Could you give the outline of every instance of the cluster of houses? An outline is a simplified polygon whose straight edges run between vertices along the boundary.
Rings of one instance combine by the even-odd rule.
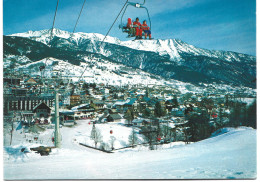
[[[75,83],[63,80],[59,81],[59,85],[53,81],[46,84],[39,78],[29,78],[22,79],[14,78],[4,78],[4,116],[10,117],[15,114],[20,116],[22,120],[32,121],[36,124],[47,124],[53,122],[54,108],[54,89],[58,89],[61,94],[59,102],[60,114],[60,119],[63,124],[72,125],[78,120],[86,119],[90,119],[94,122],[120,122],[124,121],[128,125],[143,126],[151,122],[145,114],[155,115],[156,104],[160,104],[160,109],[164,111],[164,115],[169,118],[176,117],[175,123],[181,123],[185,122],[185,117],[191,108],[193,112],[200,112],[203,98],[211,98],[215,101],[207,108],[210,112],[212,118],[216,117],[216,111],[220,105],[224,105],[227,98],[223,93],[210,92],[198,93],[190,93],[182,94],[176,89],[165,86],[114,86],[102,84],[89,84],[82,81]],[[130,110],[133,116],[130,120],[126,115]]]

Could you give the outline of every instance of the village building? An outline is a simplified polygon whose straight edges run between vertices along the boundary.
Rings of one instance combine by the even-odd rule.
[[[95,106],[97,110],[101,110],[105,109],[105,102],[103,101],[97,100],[93,100],[89,102],[95,105],[93,106]]]
[[[11,94],[14,96],[26,96],[28,92],[28,89],[22,88],[12,88],[11,90]]]
[[[53,107],[54,101],[54,96],[16,96],[17,97],[11,96],[5,96],[4,99],[4,113],[7,114],[10,112],[19,111],[32,111],[34,107],[40,103],[44,102],[49,107]]]
[[[71,108],[71,111],[74,112],[74,116],[75,120],[86,119],[88,119],[93,118],[95,111],[96,110],[89,105],[91,104],[80,104],[82,105],[75,106]]]
[[[110,122],[121,122],[121,119],[123,119],[122,116],[121,116],[118,114],[109,114],[107,117],[107,121]]]
[[[70,105],[75,105],[80,103],[80,95],[71,95],[70,98],[69,102],[70,100]]]
[[[65,126],[73,126],[75,123],[75,116],[73,111],[68,110],[66,111],[61,111],[59,112],[61,124]]]
[[[51,111],[50,107],[49,107],[43,102],[40,103],[33,108],[32,112],[36,114],[34,116],[37,118],[48,118],[50,115]]]
[[[4,85],[6,84],[13,85],[20,85],[21,79],[19,78],[5,78],[3,79]]]

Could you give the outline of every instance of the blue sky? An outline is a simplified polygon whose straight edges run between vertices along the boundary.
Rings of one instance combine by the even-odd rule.
[[[217,50],[224,50],[256,55],[256,0],[147,0],[145,5],[148,9],[152,22],[152,34],[155,39],[161,39],[176,38],[198,47]],[[3,31],[4,35],[29,31],[30,30],[39,30],[51,28],[57,0],[3,0]],[[93,32],[105,34],[116,17],[126,0],[87,0],[77,27],[76,32]],[[80,10],[84,0],[60,0],[56,20],[55,27],[64,30],[72,32]],[[138,16],[141,20],[148,19],[144,9],[137,9],[133,7],[128,7],[124,18],[125,22],[128,17],[134,18]],[[117,21],[109,35],[120,38],[122,40],[127,40],[125,35],[118,28],[120,21]],[[135,2],[142,2],[142,0],[135,0]]]

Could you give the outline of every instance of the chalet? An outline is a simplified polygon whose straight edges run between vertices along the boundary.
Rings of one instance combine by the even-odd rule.
[[[50,107],[49,107],[43,102],[41,103],[40,103],[33,108],[33,113],[35,113],[35,117],[40,118],[45,117],[43,118],[48,118],[50,115],[51,111]]]
[[[123,120],[122,116],[121,116],[118,114],[109,114],[107,117],[107,121],[110,122],[120,122],[121,120],[122,118]]]

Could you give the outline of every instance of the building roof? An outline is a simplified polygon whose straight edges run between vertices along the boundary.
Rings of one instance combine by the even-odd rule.
[[[142,123],[144,119],[135,119],[131,122],[136,123]]]
[[[28,78],[24,80],[24,82],[28,82],[30,80],[36,83],[36,80],[33,78]]]
[[[128,102],[123,100],[119,100],[115,102],[113,106],[120,105],[121,106],[127,103]]]
[[[113,120],[122,119],[122,118],[123,117],[118,114],[111,114],[107,117],[111,117]]]
[[[133,105],[137,99],[138,98],[134,98],[126,100],[129,102],[125,103],[125,105]]]
[[[74,112],[72,111],[59,111],[60,114],[65,115],[74,115]]]
[[[49,107],[43,102],[40,103],[33,108],[33,112],[34,112],[38,109],[47,109],[49,112],[51,110],[50,107]]]
[[[72,95],[69,97],[74,97],[79,98],[81,96],[79,95]]]
[[[101,105],[106,104],[102,101],[100,101],[94,100],[93,103],[96,104]]]
[[[77,106],[72,107],[71,110],[72,111],[77,111],[83,109],[89,109],[89,105],[87,102],[86,104],[82,104]]]

